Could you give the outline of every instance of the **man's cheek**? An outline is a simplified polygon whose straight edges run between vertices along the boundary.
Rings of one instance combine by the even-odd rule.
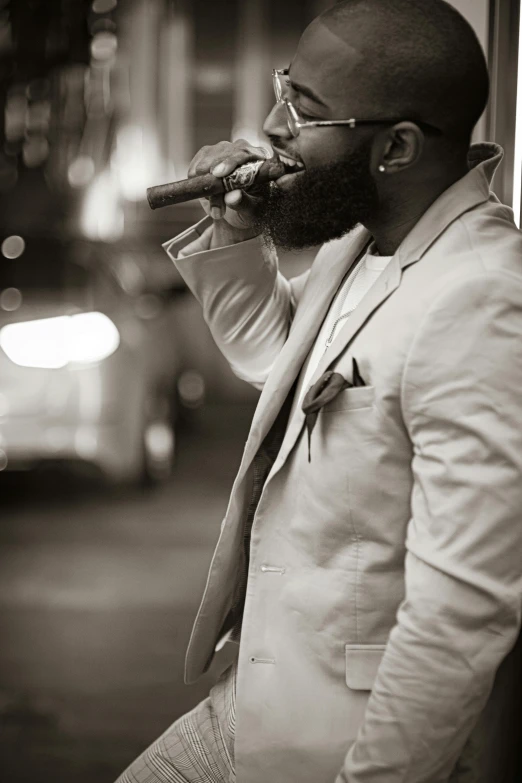
[[[342,151],[334,148],[326,142],[326,138],[320,138],[312,144],[308,143],[300,145],[299,153],[303,162],[307,168],[320,168],[334,164],[342,159]],[[307,132],[305,130],[301,132],[301,136]]]
[[[304,142],[298,147],[297,152],[301,160],[304,164],[306,168],[314,168],[323,165],[328,162],[325,158],[323,149],[322,149],[320,144],[312,144]],[[299,139],[306,134],[306,129],[301,132]]]

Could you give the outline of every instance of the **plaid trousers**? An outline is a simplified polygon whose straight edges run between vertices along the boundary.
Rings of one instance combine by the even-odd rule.
[[[237,666],[235,662],[222,675],[210,691],[209,696],[189,712],[178,719],[141,755],[123,772],[115,783],[235,783],[234,760],[235,710]]]

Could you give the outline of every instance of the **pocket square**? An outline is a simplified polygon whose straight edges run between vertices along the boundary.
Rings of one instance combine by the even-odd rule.
[[[366,386],[366,383],[360,374],[357,362],[354,357],[352,360],[352,374],[353,380],[352,382],[354,387]]]
[[[348,381],[339,373],[332,371],[327,371],[319,378],[317,382],[310,387],[303,400],[302,409],[306,416],[305,420],[308,436],[308,461],[311,462],[311,435],[316,424],[319,410],[334,399],[339,393],[345,389],[355,387],[365,386],[366,384],[360,373],[356,360],[353,357],[352,364],[352,370],[353,382]]]

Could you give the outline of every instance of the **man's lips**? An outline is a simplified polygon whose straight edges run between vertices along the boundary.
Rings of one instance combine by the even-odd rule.
[[[285,173],[276,180],[275,179],[275,184],[283,189],[292,183],[296,177],[305,172],[305,166],[303,162],[274,147],[273,146],[274,155],[284,164]]]
[[[305,166],[303,162],[294,157],[289,155],[285,152],[281,151],[274,147],[273,149],[275,156],[279,158],[284,165],[286,174],[291,173],[296,173],[300,171],[304,170]]]
[[[300,170],[298,171],[284,174],[273,182],[279,188],[285,189],[286,185],[290,186],[299,176],[303,176],[305,170]]]

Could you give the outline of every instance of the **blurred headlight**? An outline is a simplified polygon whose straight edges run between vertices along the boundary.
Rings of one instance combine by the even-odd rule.
[[[9,324],[0,329],[0,346],[11,361],[21,366],[28,367],[54,369],[62,368],[72,363],[94,363],[105,359],[115,352],[120,343],[120,336],[117,327],[107,316],[99,312],[88,313]]]

